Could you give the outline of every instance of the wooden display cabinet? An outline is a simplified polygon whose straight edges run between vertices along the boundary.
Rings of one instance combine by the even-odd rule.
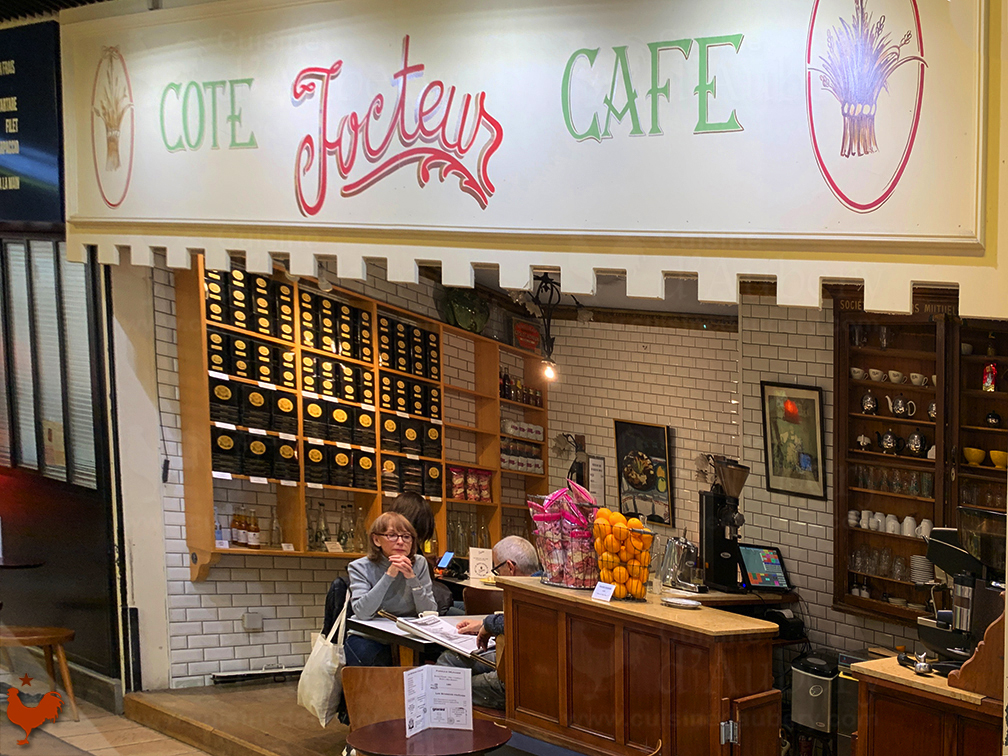
[[[1005,512],[1006,484],[1006,469],[995,467],[990,451],[1008,452],[1008,324],[1002,321],[966,320],[954,323],[952,342],[949,349],[952,362],[952,391],[955,398],[952,409],[953,447],[951,451],[950,489],[946,511],[946,521],[954,525],[957,505]],[[997,373],[993,391],[983,391],[983,375],[985,366],[994,363]],[[963,451],[968,447],[982,450],[987,454],[979,464],[967,462]],[[987,421],[992,413],[1001,419],[996,426]],[[963,354],[963,345],[969,345],[972,354]]]
[[[839,610],[912,625],[923,612],[889,603],[888,597],[925,605],[930,597],[929,587],[911,582],[911,555],[925,555],[927,543],[920,537],[863,528],[848,526],[848,510],[866,510],[896,515],[901,522],[910,514],[919,525],[925,517],[938,526],[945,525],[945,474],[948,452],[946,372],[946,318],[941,312],[906,316],[889,316],[863,313],[860,295],[849,291],[835,296],[834,347],[835,354],[834,395],[834,606]],[[919,431],[934,448],[933,458],[910,455],[905,448],[894,454],[881,452],[878,436],[890,430],[902,440]],[[907,576],[894,579],[891,566],[884,576],[853,563],[856,551],[890,553],[892,563],[903,558]],[[886,396],[895,399],[900,395],[914,404],[912,416],[893,416]],[[875,414],[864,410],[862,400],[869,391],[878,403]],[[907,381],[895,386],[888,378],[889,371],[900,371]],[[926,385],[913,385],[909,379],[910,372],[926,376]],[[883,370],[886,381],[871,380],[868,370]],[[865,377],[854,379],[851,368],[865,370]],[[857,439],[867,436],[871,445],[863,449]],[[867,588],[869,597],[858,596],[852,591]],[[933,401],[936,420],[930,420],[928,410]]]
[[[365,512],[366,528],[398,492],[381,491],[382,456],[438,462],[443,472],[440,496],[426,496],[434,509],[438,545],[447,543],[447,505],[454,503],[477,506],[489,513],[489,533],[492,543],[500,538],[503,500],[500,450],[502,401],[498,393],[498,369],[501,353],[524,362],[526,379],[542,391],[543,408],[521,407],[530,420],[546,427],[547,386],[536,369],[541,357],[342,289],[323,292],[302,280],[293,284],[279,274],[272,278],[290,284],[294,291],[295,340],[291,342],[216,322],[211,327],[294,351],[298,390],[286,389],[296,396],[298,423],[297,441],[299,451],[306,440],[302,409],[306,399],[319,396],[303,390],[302,357],[322,356],[374,371],[376,405],[333,400],[338,403],[375,412],[376,437],[374,449],[322,440],[324,447],[341,446],[375,453],[377,490],[305,482],[303,454],[299,453],[299,477],[297,481],[267,481],[275,487],[277,516],[286,540],[295,550],[226,548],[215,543],[214,478],[249,479],[239,474],[213,472],[211,459],[210,376],[207,353],[207,323],[204,288],[205,262],[202,255],[194,255],[190,268],[175,271],[186,530],[192,581],[203,580],[222,554],[237,553],[347,559],[358,558],[362,554],[309,551],[307,539],[308,505],[314,496],[329,489],[352,497],[352,506]],[[300,290],[339,300],[371,313],[373,325],[381,312],[439,335],[441,347],[440,379],[428,379],[381,364],[374,342],[371,361],[356,360],[300,343]],[[377,392],[383,374],[437,387],[441,390],[442,419],[430,419],[395,410],[391,413],[403,419],[421,420],[445,429],[439,458],[381,450],[381,417],[384,411],[377,406]],[[452,501],[447,472],[452,464],[491,472],[492,502]],[[470,422],[464,425],[447,421],[453,394],[467,397],[475,407]],[[452,429],[473,434],[476,439],[463,459],[454,459],[446,439]],[[546,447],[542,445],[544,474],[523,476],[523,494],[546,494],[548,482]],[[472,359],[461,363],[445,352],[445,338],[462,339],[471,345]],[[259,383],[231,375],[228,379],[234,385]],[[459,378],[453,386],[448,379],[449,374]],[[279,436],[270,430],[265,435]]]

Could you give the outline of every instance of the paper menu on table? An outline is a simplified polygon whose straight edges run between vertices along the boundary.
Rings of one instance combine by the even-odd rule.
[[[410,737],[427,729],[436,728],[472,730],[471,670],[464,668],[442,667],[425,665],[404,671],[406,737]]]
[[[418,618],[397,618],[397,625],[401,628],[433,642],[438,643],[463,655],[472,654],[478,651],[476,635],[460,634],[456,628],[457,623],[435,615]],[[493,647],[491,638],[490,648]]]

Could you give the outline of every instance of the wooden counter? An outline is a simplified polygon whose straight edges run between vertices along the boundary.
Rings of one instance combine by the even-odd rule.
[[[859,681],[858,756],[891,756],[903,753],[924,756],[998,756],[1001,752],[1000,745],[1002,702],[973,692],[949,687],[947,680],[939,675],[920,676],[904,666],[900,666],[894,657],[853,664],[850,671]]]
[[[545,586],[536,578],[497,578],[504,591],[507,649],[505,668],[508,724],[515,730],[586,754],[636,754],[658,752],[667,756],[769,756],[779,754],[780,692],[772,689],[772,641],[778,631],[775,624],[707,607],[689,611],[661,606],[657,596],[649,595],[647,601],[614,601],[608,604],[592,601],[590,592]],[[739,722],[739,744],[722,743],[720,722]]]

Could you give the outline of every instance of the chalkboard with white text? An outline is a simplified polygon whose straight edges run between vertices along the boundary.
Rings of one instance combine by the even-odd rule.
[[[9,224],[31,223],[62,223],[64,218],[61,188],[61,129],[58,25],[54,21],[0,30],[0,223]]]

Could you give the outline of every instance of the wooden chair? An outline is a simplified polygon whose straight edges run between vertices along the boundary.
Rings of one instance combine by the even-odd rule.
[[[2,626],[0,630],[0,649],[15,647],[34,646],[42,648],[45,654],[47,672],[50,679],[50,689],[56,691],[56,684],[53,657],[54,649],[63,683],[75,721],[79,721],[79,714],[74,694],[64,649],[64,644],[73,640],[76,632],[70,629],[51,627],[32,627]],[[9,663],[9,655],[4,651],[5,660]]]
[[[350,731],[378,722],[404,718],[405,709],[404,686],[403,674],[410,667],[365,667],[349,666],[343,668],[341,672],[344,696],[350,721]]]
[[[503,591],[499,590],[470,587],[464,587],[463,594],[464,611],[466,615],[489,615],[503,610]]]

